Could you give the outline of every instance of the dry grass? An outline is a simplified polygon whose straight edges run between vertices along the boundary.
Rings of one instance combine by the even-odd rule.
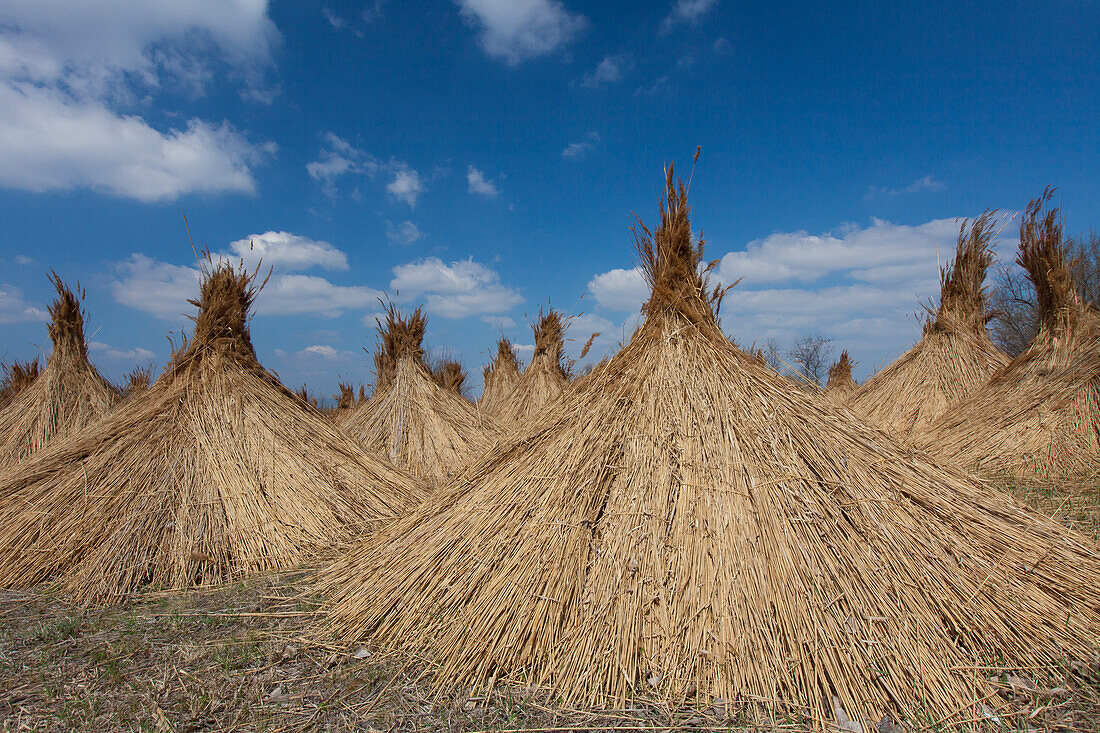
[[[0,471],[7,469],[39,452],[53,441],[74,433],[103,417],[120,397],[119,393],[104,379],[89,361],[84,334],[84,323],[79,298],[53,273],[51,279],[57,290],[57,297],[50,307],[51,322],[49,328],[53,350],[42,372],[15,393],[0,411]]]
[[[342,429],[369,449],[416,476],[434,484],[464,468],[474,457],[487,451],[503,432],[498,423],[460,395],[437,384],[425,363],[422,341],[427,322],[419,308],[407,317],[401,316],[391,304],[388,309],[385,326],[379,325],[383,362],[393,364],[392,372],[367,402],[340,416],[338,423]]]
[[[404,512],[423,497],[423,489],[408,476],[366,452],[311,407],[298,400],[256,361],[247,326],[247,314],[254,295],[251,278],[220,265],[203,282],[194,338],[148,391],[124,402],[99,423],[51,446],[15,469],[0,474],[0,586],[23,587],[55,576],[77,602],[111,602],[140,587],[174,588],[221,582],[241,574],[295,566],[323,547],[358,536],[385,519]]]
[[[1010,716],[1013,702],[988,674],[993,669],[1027,670],[1030,679],[1062,679],[1065,660],[1093,660],[1100,631],[1100,554],[1086,537],[1022,506],[990,486],[907,449],[822,396],[804,394],[729,343],[715,322],[716,292],[699,275],[700,252],[693,244],[684,187],[674,185],[671,169],[659,229],[638,239],[653,294],[644,309],[645,321],[625,347],[581,387],[572,391],[520,437],[506,441],[410,515],[360,544],[321,575],[326,614],[320,634],[346,644],[370,638],[385,648],[425,655],[439,666],[438,684],[492,689],[505,681],[546,690],[567,704],[621,706],[626,701],[653,698],[672,706],[726,701],[754,715],[787,716],[819,729],[853,720],[868,732],[885,717],[939,729],[978,727],[986,709]]]
[[[502,336],[498,342],[498,351],[491,365],[484,368],[483,373],[483,379],[484,385],[482,395],[478,403],[479,408],[484,412],[498,418],[508,395],[520,379],[520,365],[514,349],[510,341]]]
[[[1009,360],[992,342],[985,327],[990,315],[983,285],[986,273],[993,260],[990,244],[994,235],[994,215],[987,212],[973,222],[964,221],[960,227],[954,263],[941,272],[941,296],[938,310],[926,321],[921,341],[851,394],[847,406],[875,424],[886,427],[908,439],[927,430],[935,419],[982,388],[997,370]]]
[[[462,397],[466,397],[465,392],[467,376],[462,364],[457,360],[446,358],[440,360],[431,370],[431,376],[440,387]]]
[[[16,360],[7,364],[0,364],[3,375],[0,379],[0,410],[23,389],[35,381],[41,372],[41,362],[36,358],[31,360],[23,361]]]
[[[1040,329],[1028,348],[992,376],[982,389],[947,411],[914,439],[917,444],[931,452],[993,476],[1012,476],[1029,481],[1049,482],[1063,476],[1097,475],[1100,464],[1100,314],[1079,299],[1073,285],[1068,254],[1056,208],[1043,212],[1052,192],[1029,203],[1021,223],[1018,263],[1024,267],[1036,290],[1039,305]]]
[[[539,317],[533,328],[535,347],[531,361],[521,375],[518,381],[501,401],[497,415],[501,423],[511,428],[525,429],[541,416],[566,390],[568,378],[563,362],[564,350],[564,338],[568,320],[559,312],[550,307],[545,314],[540,310]]]
[[[831,397],[841,403],[845,402],[850,395],[858,389],[858,385],[852,377],[852,369],[855,363],[851,360],[846,350],[841,353],[840,358],[828,369],[828,380],[824,391]],[[748,352],[763,362],[763,353],[750,351]]]
[[[151,363],[146,365],[133,368],[128,374],[121,390],[122,396],[128,398],[145,392],[149,389],[153,382],[153,366]]]

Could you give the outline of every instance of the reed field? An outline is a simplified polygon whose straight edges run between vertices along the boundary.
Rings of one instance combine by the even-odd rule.
[[[1048,188],[1020,216],[1017,260],[1035,292],[1038,318],[1035,337],[1019,355],[1004,354],[989,336],[995,211],[961,222],[954,257],[940,272],[940,302],[926,306],[919,342],[860,385],[848,350],[828,370],[828,383],[785,375],[726,336],[719,317],[728,288],[713,284],[684,183],[668,166],[656,219],[632,226],[634,253],[649,291],[637,329],[608,357],[580,375],[564,349],[571,316],[548,306],[531,323],[535,346],[526,367],[503,335],[495,346],[479,400],[471,400],[465,364],[426,350],[426,314],[387,303],[375,335],[373,392],[341,382],[335,409],[322,409],[305,388],[295,393],[259,362],[248,326],[262,274],[206,256],[189,334],[160,374],[141,366],[115,387],[89,361],[80,290],[53,274],[49,359],[6,363],[0,387],[0,731],[658,731],[775,730],[863,733],[984,730],[1100,730],[1100,316],[1074,283],[1076,263]]]

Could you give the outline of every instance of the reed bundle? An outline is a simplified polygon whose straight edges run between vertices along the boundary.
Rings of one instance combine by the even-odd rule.
[[[57,297],[50,307],[49,335],[54,349],[40,374],[16,393],[0,411],[0,471],[32,456],[53,441],[77,431],[103,417],[121,396],[100,374],[89,361],[84,333],[84,321],[78,297],[52,272],[51,279],[57,291]]]
[[[393,365],[392,373],[376,389],[373,397],[340,417],[337,423],[343,430],[366,446],[416,476],[434,483],[461,470],[476,456],[488,450],[502,433],[500,426],[461,395],[440,386],[433,378],[425,362],[422,342],[426,327],[426,319],[419,308],[405,318],[390,304],[385,317],[385,325],[379,324],[382,361]]]
[[[111,601],[140,587],[175,588],[223,581],[239,574],[295,566],[323,547],[354,538],[421,501],[424,491],[411,477],[365,451],[310,406],[297,399],[257,362],[246,321],[255,292],[252,278],[223,264],[215,268],[202,283],[193,340],[173,358],[164,375],[147,391],[122,403],[103,420],[53,445],[0,478],[0,586],[26,586],[55,576],[78,602]]]
[[[37,358],[25,361],[14,360],[10,363],[0,365],[4,375],[0,379],[0,408],[4,407],[15,395],[35,381],[41,372],[41,364]]]
[[[1100,467],[1100,392],[1100,315],[1080,298],[1075,289],[1068,250],[1056,207],[1043,212],[1054,190],[1050,189],[1030,202],[1021,221],[1017,263],[1023,267],[1036,291],[1040,324],[1036,336],[1022,353],[993,375],[983,388],[945,413],[917,437],[917,445],[984,473],[1040,479],[1094,475]]]
[[[444,389],[465,398],[465,387],[467,376],[462,364],[458,361],[453,359],[443,359],[431,371],[433,379]]]
[[[993,212],[987,212],[972,222],[964,221],[960,226],[954,263],[941,271],[941,295],[939,307],[925,322],[921,341],[851,394],[847,406],[875,424],[889,428],[908,439],[926,430],[936,418],[983,387],[997,370],[1008,362],[1008,357],[994,345],[985,327],[991,316],[983,283],[994,256],[990,247],[994,234]]]
[[[480,686],[507,680],[548,688],[566,702],[613,706],[633,697],[655,697],[674,705],[690,699],[760,707],[832,728],[838,708],[867,731],[886,714],[913,723],[957,724],[999,704],[983,669],[991,660],[1036,669],[1093,652],[1100,629],[1100,556],[1087,540],[956,470],[939,467],[820,395],[807,395],[729,343],[716,323],[713,294],[698,269],[702,252],[693,244],[685,192],[669,171],[660,227],[650,237],[643,227],[638,244],[652,292],[636,335],[583,389],[571,390],[533,429],[503,443],[416,511],[359,545],[320,575],[319,590],[326,598],[321,632],[431,655],[443,683]]]
[[[483,392],[478,404],[481,411],[495,417],[499,417],[508,395],[520,380],[521,376],[519,361],[510,340],[502,336],[498,342],[498,351],[491,364],[483,369]]]
[[[540,310],[539,319],[533,327],[535,346],[531,361],[521,375],[518,381],[502,400],[497,416],[505,426],[527,426],[537,419],[546,408],[557,400],[566,389],[568,377],[562,362],[564,355],[564,336],[568,320],[559,312],[550,307],[544,315]]]
[[[859,386],[852,377],[852,369],[854,365],[849,356],[848,352],[844,350],[837,361],[828,369],[828,379],[824,392],[842,404]],[[763,362],[764,360],[762,352],[748,352]]]
[[[147,391],[153,382],[153,366],[151,363],[142,366],[138,366],[134,368],[127,374],[125,383],[120,391],[123,397],[129,398]]]

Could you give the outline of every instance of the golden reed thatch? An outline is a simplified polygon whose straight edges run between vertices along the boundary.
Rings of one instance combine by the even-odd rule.
[[[714,295],[698,271],[701,249],[693,244],[684,187],[674,184],[670,169],[660,226],[652,236],[641,229],[639,247],[652,294],[644,309],[645,321],[628,344],[582,388],[573,390],[530,430],[503,443],[416,511],[358,546],[321,574],[318,590],[326,597],[320,633],[423,653],[439,665],[438,682],[478,686],[506,680],[548,688],[565,702],[601,705],[649,695],[674,705],[692,698],[755,706],[796,716],[819,727],[835,725],[838,708],[868,731],[886,714],[918,724],[955,725],[972,718],[982,703],[999,709],[985,667],[995,661],[1040,675],[1043,669],[1093,652],[1100,632],[1100,554],[1082,537],[958,472],[902,446],[821,395],[808,395],[728,342],[715,321]]]
[[[393,365],[393,370],[371,399],[340,416],[337,425],[365,446],[416,476],[434,483],[461,470],[476,456],[488,450],[502,433],[500,426],[461,395],[438,384],[432,377],[425,363],[422,341],[426,328],[426,320],[419,308],[407,317],[402,317],[391,304],[379,329],[384,362]]]
[[[440,360],[430,371],[433,379],[443,388],[464,398],[467,376],[461,362],[448,358]]]
[[[854,363],[850,358],[848,352],[844,350],[837,361],[828,369],[828,380],[824,390],[832,398],[842,403],[859,387],[852,377],[852,370]],[[748,352],[757,357],[760,361],[764,362],[763,352]]]
[[[511,390],[502,398],[497,417],[507,427],[524,427],[536,420],[545,409],[559,398],[565,390],[568,382],[567,374],[562,362],[564,355],[564,337],[568,319],[552,307],[544,314],[540,311],[538,320],[533,327],[535,346],[531,360]]]
[[[991,341],[985,326],[991,316],[983,283],[994,256],[990,247],[994,232],[993,212],[987,212],[972,222],[964,221],[960,226],[954,263],[941,271],[941,297],[938,309],[925,323],[921,340],[898,359],[873,377],[851,395],[847,406],[875,424],[889,428],[907,438],[925,430],[940,415],[984,386],[996,371],[1009,360]]]
[[[1035,479],[1095,476],[1100,469],[1100,400],[1100,314],[1078,297],[1071,272],[1068,249],[1056,208],[1042,212],[1054,190],[1048,189],[1043,196],[1030,202],[1021,221],[1018,263],[1024,268],[1035,289],[1040,321],[1038,332],[1027,348],[991,378],[984,387],[945,413],[918,436],[916,442],[938,456],[943,456],[985,473]]]
[[[510,340],[502,336],[498,342],[498,351],[491,364],[483,369],[483,393],[477,404],[481,411],[495,417],[499,417],[507,396],[519,381],[521,377],[519,361]]]
[[[54,348],[42,372],[10,399],[6,406],[0,409],[0,471],[24,460],[41,450],[54,440],[64,437],[103,417],[119,399],[120,395],[100,374],[89,361],[84,334],[84,322],[79,299],[54,273],[51,277],[58,296],[49,309],[51,320],[48,331]]]
[[[301,402],[256,361],[246,320],[255,293],[252,278],[223,264],[214,269],[202,283],[193,340],[173,358],[164,375],[146,391],[122,403],[103,420],[53,445],[0,478],[0,586],[26,586],[56,576],[79,602],[110,601],[141,587],[172,588],[219,582],[242,573],[292,567],[322,548],[354,538],[421,501],[425,491],[412,478],[365,451],[312,408]]]

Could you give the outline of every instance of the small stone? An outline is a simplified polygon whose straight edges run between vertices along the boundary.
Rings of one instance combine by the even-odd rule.
[[[363,659],[369,656],[369,651],[365,648],[361,647],[351,656],[355,659]]]
[[[282,686],[277,686],[273,689],[272,689],[268,696],[269,698],[274,699],[280,697],[282,694]]]

